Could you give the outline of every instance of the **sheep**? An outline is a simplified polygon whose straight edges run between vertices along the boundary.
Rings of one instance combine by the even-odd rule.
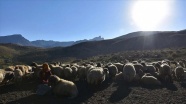
[[[116,74],[115,79],[115,81],[123,80],[124,78],[123,77],[123,73],[122,72],[118,72],[120,73]]]
[[[155,69],[156,67],[156,72],[159,72],[159,70],[161,66],[158,62],[155,62],[154,65]]]
[[[71,66],[72,71],[72,75],[73,79],[75,79],[77,75],[78,69],[76,66]]]
[[[170,63],[171,63],[169,60],[165,59],[166,60],[162,60],[161,64],[168,64],[170,67]]]
[[[35,67],[39,67],[42,68],[42,65],[37,64],[36,62],[31,62],[33,63],[29,66]]]
[[[69,67],[65,67],[62,71],[62,78],[68,80],[72,80],[72,78],[73,70]]]
[[[141,71],[146,72],[146,68],[144,67],[146,67],[146,63],[144,62],[139,63],[143,66],[143,70]]]
[[[86,78],[87,72],[87,68],[84,66],[79,66],[77,73],[77,75],[80,81],[81,80],[85,80]]]
[[[184,59],[182,59],[182,61],[186,68],[186,60]]]
[[[63,72],[64,74],[63,69],[64,71],[63,67],[59,66],[55,66],[51,64],[49,65],[51,69],[51,73],[55,75],[56,75],[61,78],[65,76],[64,75]]]
[[[161,85],[161,83],[158,79],[153,76],[147,75],[146,74],[140,79],[142,80],[140,80],[142,84],[147,85]]]
[[[102,63],[97,63],[96,67],[102,67]]]
[[[106,74],[107,70],[106,72],[107,69],[103,70],[103,68],[97,67],[93,67],[89,72],[88,74],[87,72],[87,80],[88,84],[95,85],[100,85],[105,79]]]
[[[183,67],[185,67],[185,65],[183,61],[179,61],[179,63],[178,64]]]
[[[78,90],[76,86],[73,82],[62,79],[55,75],[51,75],[49,79],[49,85],[51,85],[52,91],[55,95],[64,96],[66,96],[70,98],[74,98],[77,97],[78,93]]]
[[[2,71],[0,71],[0,84],[4,79],[4,75]],[[0,70],[1,70],[1,69],[0,68]]]
[[[23,75],[25,75],[29,73],[29,67],[28,67],[24,65],[17,65],[16,64],[15,69],[20,69],[22,71]]]
[[[78,68],[77,75],[80,81],[81,80],[86,80],[87,76],[87,72],[88,74],[92,67],[96,67],[95,66],[88,64],[85,66],[79,66]]]
[[[175,65],[176,67],[178,63],[175,61],[171,61],[170,63]]]
[[[8,83],[14,79],[14,72],[13,71],[9,71],[1,70],[0,74],[1,73],[2,73],[4,77],[3,81],[1,82],[6,85]]]
[[[186,71],[184,71],[184,81],[186,78]]]
[[[105,67],[108,68],[109,72],[109,76],[110,78],[114,78],[118,72],[118,68],[113,64],[110,65]]]
[[[108,68],[103,68],[103,70],[106,74],[105,73],[105,78],[106,80],[109,79],[109,73]]]
[[[33,74],[34,78],[38,79],[39,77],[39,73],[41,72],[42,68],[38,67],[33,67],[32,69],[34,73]]]
[[[143,69],[145,68],[140,64],[135,64],[133,65],[136,71],[136,73],[140,75],[141,76],[145,75],[144,74]]]
[[[160,79],[163,81],[167,82],[171,82],[172,83],[173,82],[171,74],[172,74],[172,72],[170,66],[167,64],[163,63],[160,68],[159,73]]]
[[[177,66],[179,67],[176,67],[174,71],[175,73],[175,75],[178,81],[179,79],[179,81],[183,80],[184,76],[184,71],[183,67]]]
[[[146,65],[145,69],[146,67],[146,73],[151,73],[151,74],[156,72],[156,68],[152,65]]]
[[[18,86],[21,84],[23,75],[24,75],[22,71],[20,70],[22,69],[15,69],[14,72],[15,77],[14,80],[15,84]]]
[[[134,64],[134,69],[135,67],[136,73],[135,80],[138,81],[139,81],[144,74],[145,73],[141,70],[143,70],[143,66],[140,64]]]
[[[134,80],[132,79],[134,79],[136,75],[136,71],[132,63],[128,63],[124,66],[123,70],[123,74],[124,78],[125,81],[130,82]]]
[[[123,68],[124,64],[118,63],[112,63],[118,68],[118,72],[123,72]]]
[[[39,74],[43,67],[42,65],[39,65],[35,62],[33,62],[30,66],[32,67],[32,71],[35,73],[33,73],[35,78],[37,78],[35,79],[39,78]]]
[[[9,66],[3,70],[7,71],[14,71],[15,67],[16,66]]]
[[[132,61],[133,64],[138,64],[138,61]]]

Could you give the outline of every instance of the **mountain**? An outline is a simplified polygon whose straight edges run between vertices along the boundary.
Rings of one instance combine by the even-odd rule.
[[[58,60],[71,57],[78,58],[85,58],[98,55],[102,55],[126,51],[135,51],[140,50],[138,51],[149,50],[161,49],[170,48],[181,48],[186,47],[186,35],[185,31],[159,31],[153,32],[139,32],[129,33],[134,35],[124,35],[113,39],[98,41],[90,41],[84,42],[67,47],[63,48],[51,48],[44,52],[38,52],[26,54],[20,57],[20,60],[24,61],[37,59]],[[37,54],[37,56],[33,58],[34,54]]]
[[[58,46],[62,47],[65,47],[73,45],[74,41],[65,42],[51,41],[53,40],[48,41],[42,40],[38,40],[34,41],[31,41],[31,43],[35,46],[43,47],[47,48],[56,47],[60,47]]]
[[[22,35],[18,34],[13,34],[15,35],[4,36],[0,36],[0,43],[11,43],[20,45],[25,46],[32,46],[32,45],[29,40],[25,39]]]
[[[80,43],[90,41],[100,41],[105,39],[100,36],[99,36],[97,37],[96,37],[92,39],[87,40],[87,39],[75,41],[62,42],[54,41],[50,40],[50,41],[41,40],[31,41],[31,43],[35,46],[43,47],[47,48],[56,47],[66,47],[74,45]]]
[[[10,43],[17,44],[23,46],[31,46],[42,47],[46,48],[57,47],[66,47],[74,45],[82,42],[91,41],[97,41],[104,40],[104,38],[100,37],[102,36],[96,37],[94,38],[89,40],[85,39],[83,40],[73,41],[63,42],[55,41],[49,40],[51,41],[42,40],[30,41],[25,38],[20,34],[13,34],[15,35],[4,36],[0,36],[0,43]]]

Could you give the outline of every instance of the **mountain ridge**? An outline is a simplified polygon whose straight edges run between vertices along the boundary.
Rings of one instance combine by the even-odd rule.
[[[70,41],[64,42],[49,40],[50,41],[44,40],[40,40],[30,41],[22,36],[21,34],[14,34],[12,35],[4,36],[0,36],[0,43],[10,43],[17,44],[23,46],[33,46],[46,48],[57,47],[66,47],[77,44],[82,42],[91,41],[98,41],[103,40],[105,39],[100,36],[96,37],[95,37],[91,39],[87,40],[87,39],[75,41]]]

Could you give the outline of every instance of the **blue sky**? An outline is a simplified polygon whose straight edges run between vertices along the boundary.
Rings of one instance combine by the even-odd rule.
[[[105,38],[105,39],[109,39],[132,32],[142,30],[138,27],[137,27],[132,19],[131,12],[132,7],[137,0],[0,0],[0,36],[10,35],[15,34],[22,34],[26,38],[31,41],[36,40],[44,40],[67,41],[72,41],[84,39],[89,39],[97,36],[101,36]],[[186,0],[172,0],[175,2],[170,5],[171,10],[171,14],[166,18],[166,22],[161,24],[153,30],[166,31],[179,30],[186,29],[186,13],[185,9],[186,5]]]

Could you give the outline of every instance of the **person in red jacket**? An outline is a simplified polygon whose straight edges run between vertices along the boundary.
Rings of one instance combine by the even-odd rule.
[[[43,66],[43,68],[39,74],[40,78],[40,82],[43,84],[48,84],[48,80],[49,78],[52,74],[50,70],[50,68],[48,64],[46,63],[44,63]]]
[[[51,88],[52,87],[48,86],[48,82],[49,78],[52,74],[48,64],[46,63],[44,63],[42,67],[42,69],[39,74],[39,78],[40,84],[39,84],[37,89],[36,92],[38,95],[44,95],[52,93],[51,92]]]

